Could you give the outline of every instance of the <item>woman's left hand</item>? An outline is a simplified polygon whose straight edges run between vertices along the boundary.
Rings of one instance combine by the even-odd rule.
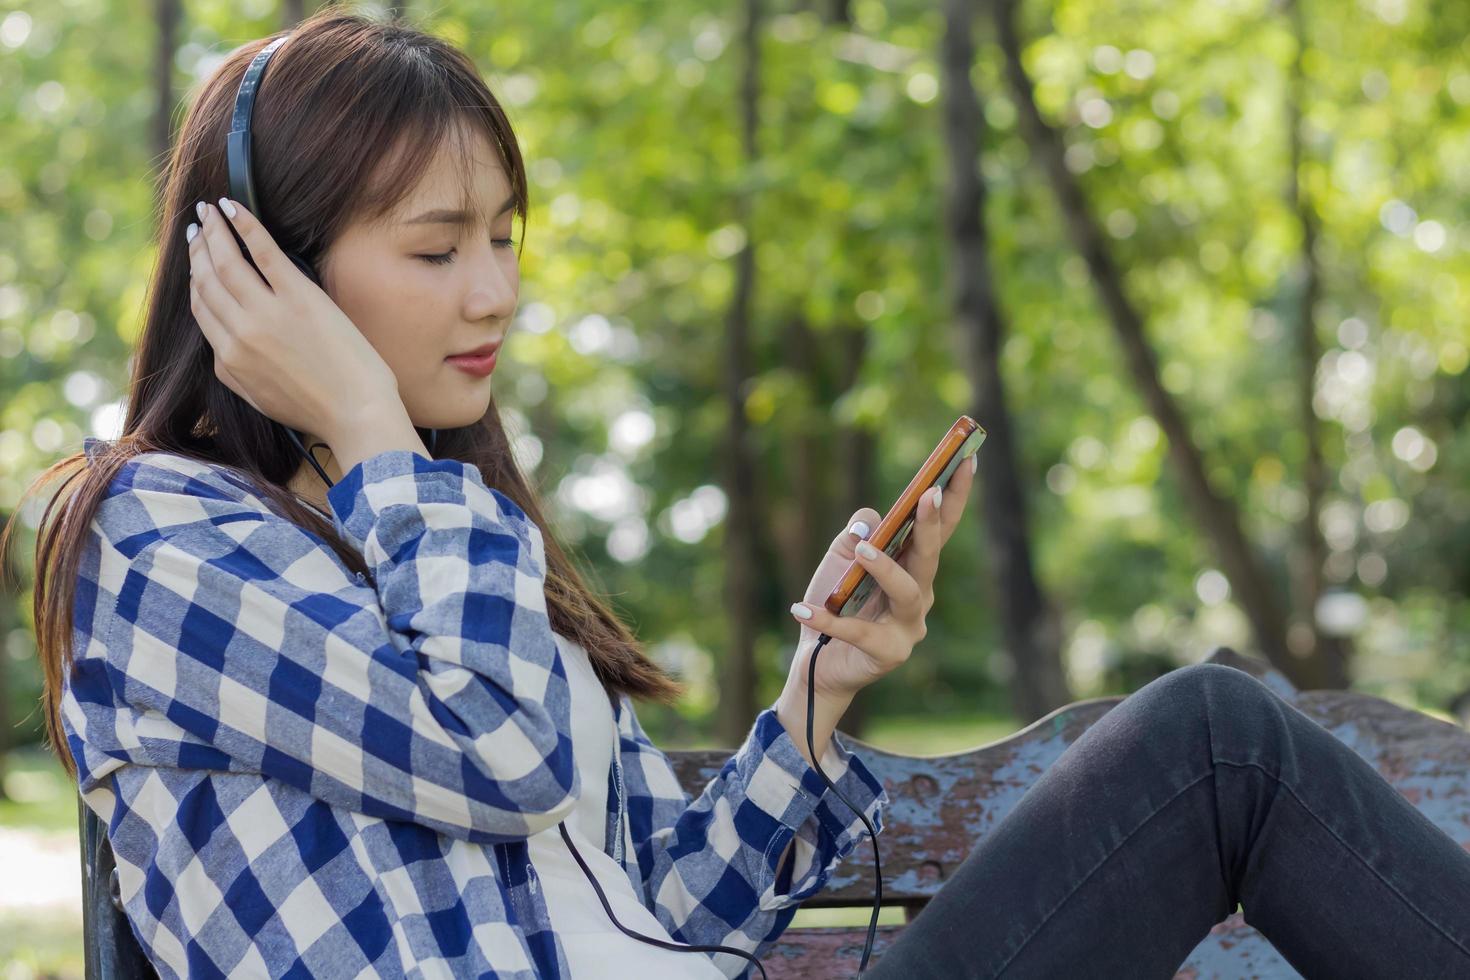
[[[874,558],[865,558],[854,551],[858,541],[846,529],[860,519],[875,528],[881,516],[869,507],[856,512],[828,549],[799,605],[812,611],[810,620],[793,615],[801,625],[800,641],[791,669],[794,679],[803,687],[807,684],[810,657],[822,632],[832,637],[817,659],[814,693],[844,700],[906,662],[915,644],[927,634],[925,617],[935,601],[933,586],[941,550],[963,515],[974,482],[973,463],[967,460],[957,467],[942,492],[940,509],[932,503],[940,488],[931,488],[921,496],[912,531],[896,559],[879,550]],[[840,617],[828,612],[822,604],[855,558],[875,580],[877,587],[856,614]]]

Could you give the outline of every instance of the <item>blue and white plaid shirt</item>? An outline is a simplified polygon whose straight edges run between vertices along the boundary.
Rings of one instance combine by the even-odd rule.
[[[552,928],[525,839],[566,819],[581,791],[570,738],[569,685],[544,604],[545,551],[540,529],[471,465],[394,449],[360,462],[327,492],[335,527],[364,557],[375,579],[355,576],[322,539],[284,518],[235,470],[170,454],[146,453],[124,463],[93,522],[75,597],[75,670],[63,692],[63,723],[85,801],[108,825],[128,920],[161,976],[562,978],[568,976],[563,941]],[[695,800],[684,794],[665,755],[649,741],[625,695],[616,707],[619,741],[609,776],[607,853],[622,864],[639,898],[677,942],[730,945],[761,956],[868,832],[808,763],[770,706],[760,712],[744,743]],[[822,767],[881,833],[888,796],[870,770],[834,734]],[[746,959],[722,952],[710,958],[730,978],[754,971]],[[793,861],[778,870],[779,858],[793,839]]]

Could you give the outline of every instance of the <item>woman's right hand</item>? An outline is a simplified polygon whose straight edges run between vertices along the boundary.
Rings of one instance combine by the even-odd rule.
[[[347,421],[347,415],[386,397],[398,398],[396,377],[377,351],[335,302],[288,258],[261,223],[244,206],[232,201],[236,216],[229,219],[214,205],[207,205],[202,228],[189,243],[191,309],[214,353],[216,375],[221,382],[266,416],[299,431],[325,436]],[[261,274],[253,270],[231,233],[229,223],[239,233]]]

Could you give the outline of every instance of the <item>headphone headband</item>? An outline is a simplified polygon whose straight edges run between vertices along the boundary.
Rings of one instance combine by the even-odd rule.
[[[288,39],[290,35],[285,35],[272,41],[256,54],[244,73],[237,93],[226,143],[229,196],[244,205],[247,210],[264,222],[265,218],[257,196],[254,180],[252,141],[252,121],[254,104],[267,64],[271,57]],[[320,285],[320,279],[315,269],[295,252],[287,252],[287,257],[310,279]]]
[[[256,94],[267,63],[276,50],[287,41],[288,36],[282,36],[264,47],[252,60],[243,77],[237,93],[227,141],[227,157],[230,197],[245,205],[252,214],[260,215],[253,179],[250,126]]]

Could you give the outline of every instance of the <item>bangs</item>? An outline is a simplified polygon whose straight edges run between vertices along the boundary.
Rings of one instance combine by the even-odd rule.
[[[482,135],[497,154],[490,164],[498,164],[505,174],[510,188],[513,214],[525,222],[527,207],[524,175],[518,172],[519,156],[507,153],[490,121],[477,113],[447,110],[430,112],[405,122],[396,135],[391,148],[382,154],[363,191],[349,211],[371,226],[382,227],[393,217],[416,188],[438,154],[445,150],[452,156],[459,184],[459,199],[456,206],[465,213],[457,229],[463,234],[476,226],[490,228],[500,201],[491,201],[482,206],[476,193],[477,151],[474,135]]]

